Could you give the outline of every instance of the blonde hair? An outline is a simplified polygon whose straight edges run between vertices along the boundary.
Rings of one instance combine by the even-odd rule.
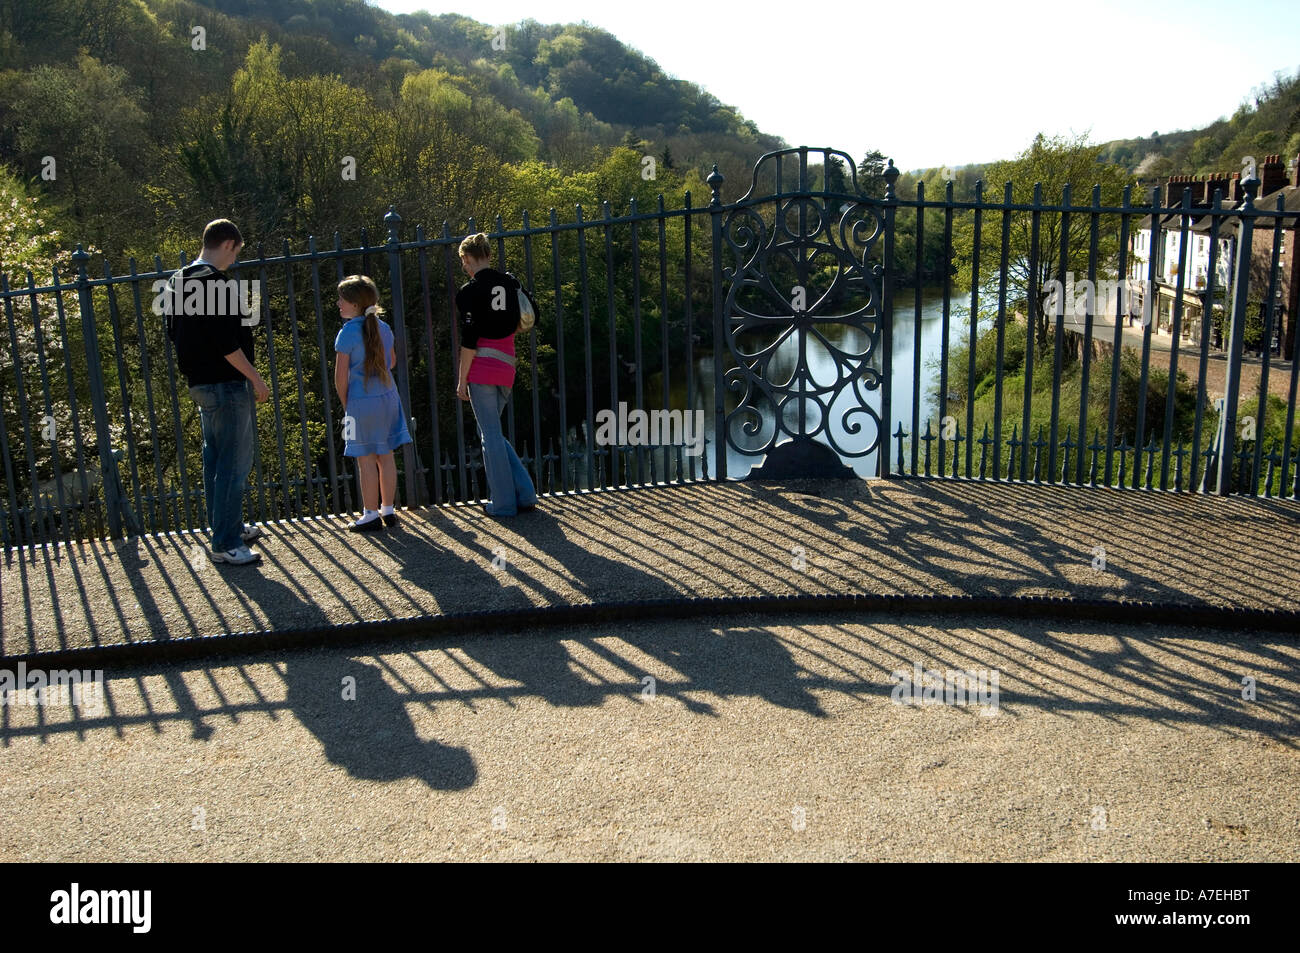
[[[459,250],[460,255],[480,260],[491,260],[491,248],[487,234],[481,232],[467,237],[460,243]]]
[[[352,275],[343,279],[338,286],[338,294],[345,300],[361,309],[365,316],[362,333],[365,351],[364,364],[364,379],[376,377],[391,385],[392,381],[387,364],[387,358],[378,327],[378,320],[385,312],[378,304],[378,291],[373,279],[364,275]]]

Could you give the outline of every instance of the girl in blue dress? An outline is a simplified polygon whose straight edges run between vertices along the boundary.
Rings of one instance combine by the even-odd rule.
[[[351,275],[339,283],[337,306],[345,321],[336,338],[335,386],[343,405],[344,455],[356,458],[364,511],[362,517],[348,526],[351,531],[368,532],[397,523],[394,505],[397,479],[393,450],[411,441],[397,388],[390,370],[395,366],[394,334],[383,318],[374,281],[365,275]]]

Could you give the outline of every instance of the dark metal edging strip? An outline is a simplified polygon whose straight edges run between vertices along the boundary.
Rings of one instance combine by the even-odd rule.
[[[109,644],[0,657],[0,669],[13,669],[21,662],[29,668],[82,668],[170,662],[320,647],[335,648],[389,640],[409,635],[430,636],[529,626],[589,625],[593,623],[771,612],[786,614],[799,612],[930,613],[994,614],[1023,618],[1049,618],[1139,624],[1268,630],[1300,634],[1300,610],[1255,609],[1202,604],[1177,604],[1035,596],[1026,597],[887,595],[804,595],[725,597],[683,600],[666,599],[500,610],[444,615],[424,615],[303,628]]]

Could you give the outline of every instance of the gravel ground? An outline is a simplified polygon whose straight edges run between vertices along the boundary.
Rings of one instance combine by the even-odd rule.
[[[357,652],[332,647],[202,665],[160,666],[111,672],[101,714],[62,707],[0,707],[0,861],[570,859],[624,860],[1300,861],[1300,646],[1291,635],[930,615],[876,622],[811,615],[712,619],[404,640]],[[983,705],[895,704],[891,672],[925,667],[998,672],[998,694]],[[723,586],[740,567],[777,561],[757,543],[708,576]],[[1123,549],[1127,585],[1162,576]],[[1043,568],[1020,569],[1004,554],[1006,585],[1029,585]],[[992,546],[985,524],[967,525],[973,550]],[[704,559],[713,539],[703,534],[692,553],[658,558]],[[583,576],[554,569],[581,593]],[[1255,700],[1242,699],[1246,676],[1255,679]],[[1063,585],[1070,561],[1050,562]],[[893,528],[915,518],[899,504]],[[827,581],[847,564],[826,563]]]
[[[348,533],[343,518],[269,524],[260,567],[220,567],[206,560],[203,539],[185,534],[11,551],[0,570],[0,654],[164,638],[330,626],[348,622],[474,611],[645,599],[825,593],[1028,595],[1294,609],[1300,596],[1300,507],[1288,502],[1026,485],[854,480],[708,484],[545,498],[536,512],[497,522],[473,505],[407,510],[399,527],[366,537]]]

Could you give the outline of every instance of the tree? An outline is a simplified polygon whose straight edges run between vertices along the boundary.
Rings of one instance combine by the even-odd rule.
[[[0,99],[13,117],[14,143],[20,164],[34,174],[51,169],[50,192],[72,209],[72,213],[101,242],[136,200],[139,180],[145,176],[148,135],[147,117],[138,104],[138,91],[129,86],[125,70],[82,54],[74,67],[38,66],[24,74],[8,74],[0,89]]]
[[[1011,183],[1013,203],[1030,203],[1036,185],[1041,185],[1043,204],[1060,204],[1065,184],[1072,185],[1071,206],[1091,204],[1090,186],[1099,185],[1101,205],[1118,205],[1131,177],[1120,168],[1097,161],[1103,148],[1089,143],[1085,136],[1048,138],[1040,133],[1026,150],[1013,159],[993,163],[985,168],[986,202],[1001,203],[1004,183]],[[1041,212],[1037,248],[1032,243],[1032,214],[1027,211],[1010,212],[1006,314],[1024,309],[1035,324],[1035,341],[1041,354],[1052,349],[1055,317],[1048,305],[1048,281],[1072,272],[1081,283],[1088,273],[1090,217],[1085,211],[1070,215],[1067,255],[1061,259],[1061,213]],[[985,210],[978,265],[981,284],[985,289],[998,286],[1001,252],[1001,213]],[[971,268],[975,258],[972,216],[962,216],[954,227],[955,288],[970,291]],[[1100,228],[1096,270],[1099,278],[1115,271],[1119,243],[1116,229]],[[1067,330],[1066,358],[1077,359],[1080,336]],[[1029,301],[1032,283],[1036,297]]]
[[[858,180],[859,190],[864,194],[870,197],[879,199],[884,197],[886,188],[884,173],[889,161],[885,155],[878,150],[873,150],[865,154],[858,167]]]

